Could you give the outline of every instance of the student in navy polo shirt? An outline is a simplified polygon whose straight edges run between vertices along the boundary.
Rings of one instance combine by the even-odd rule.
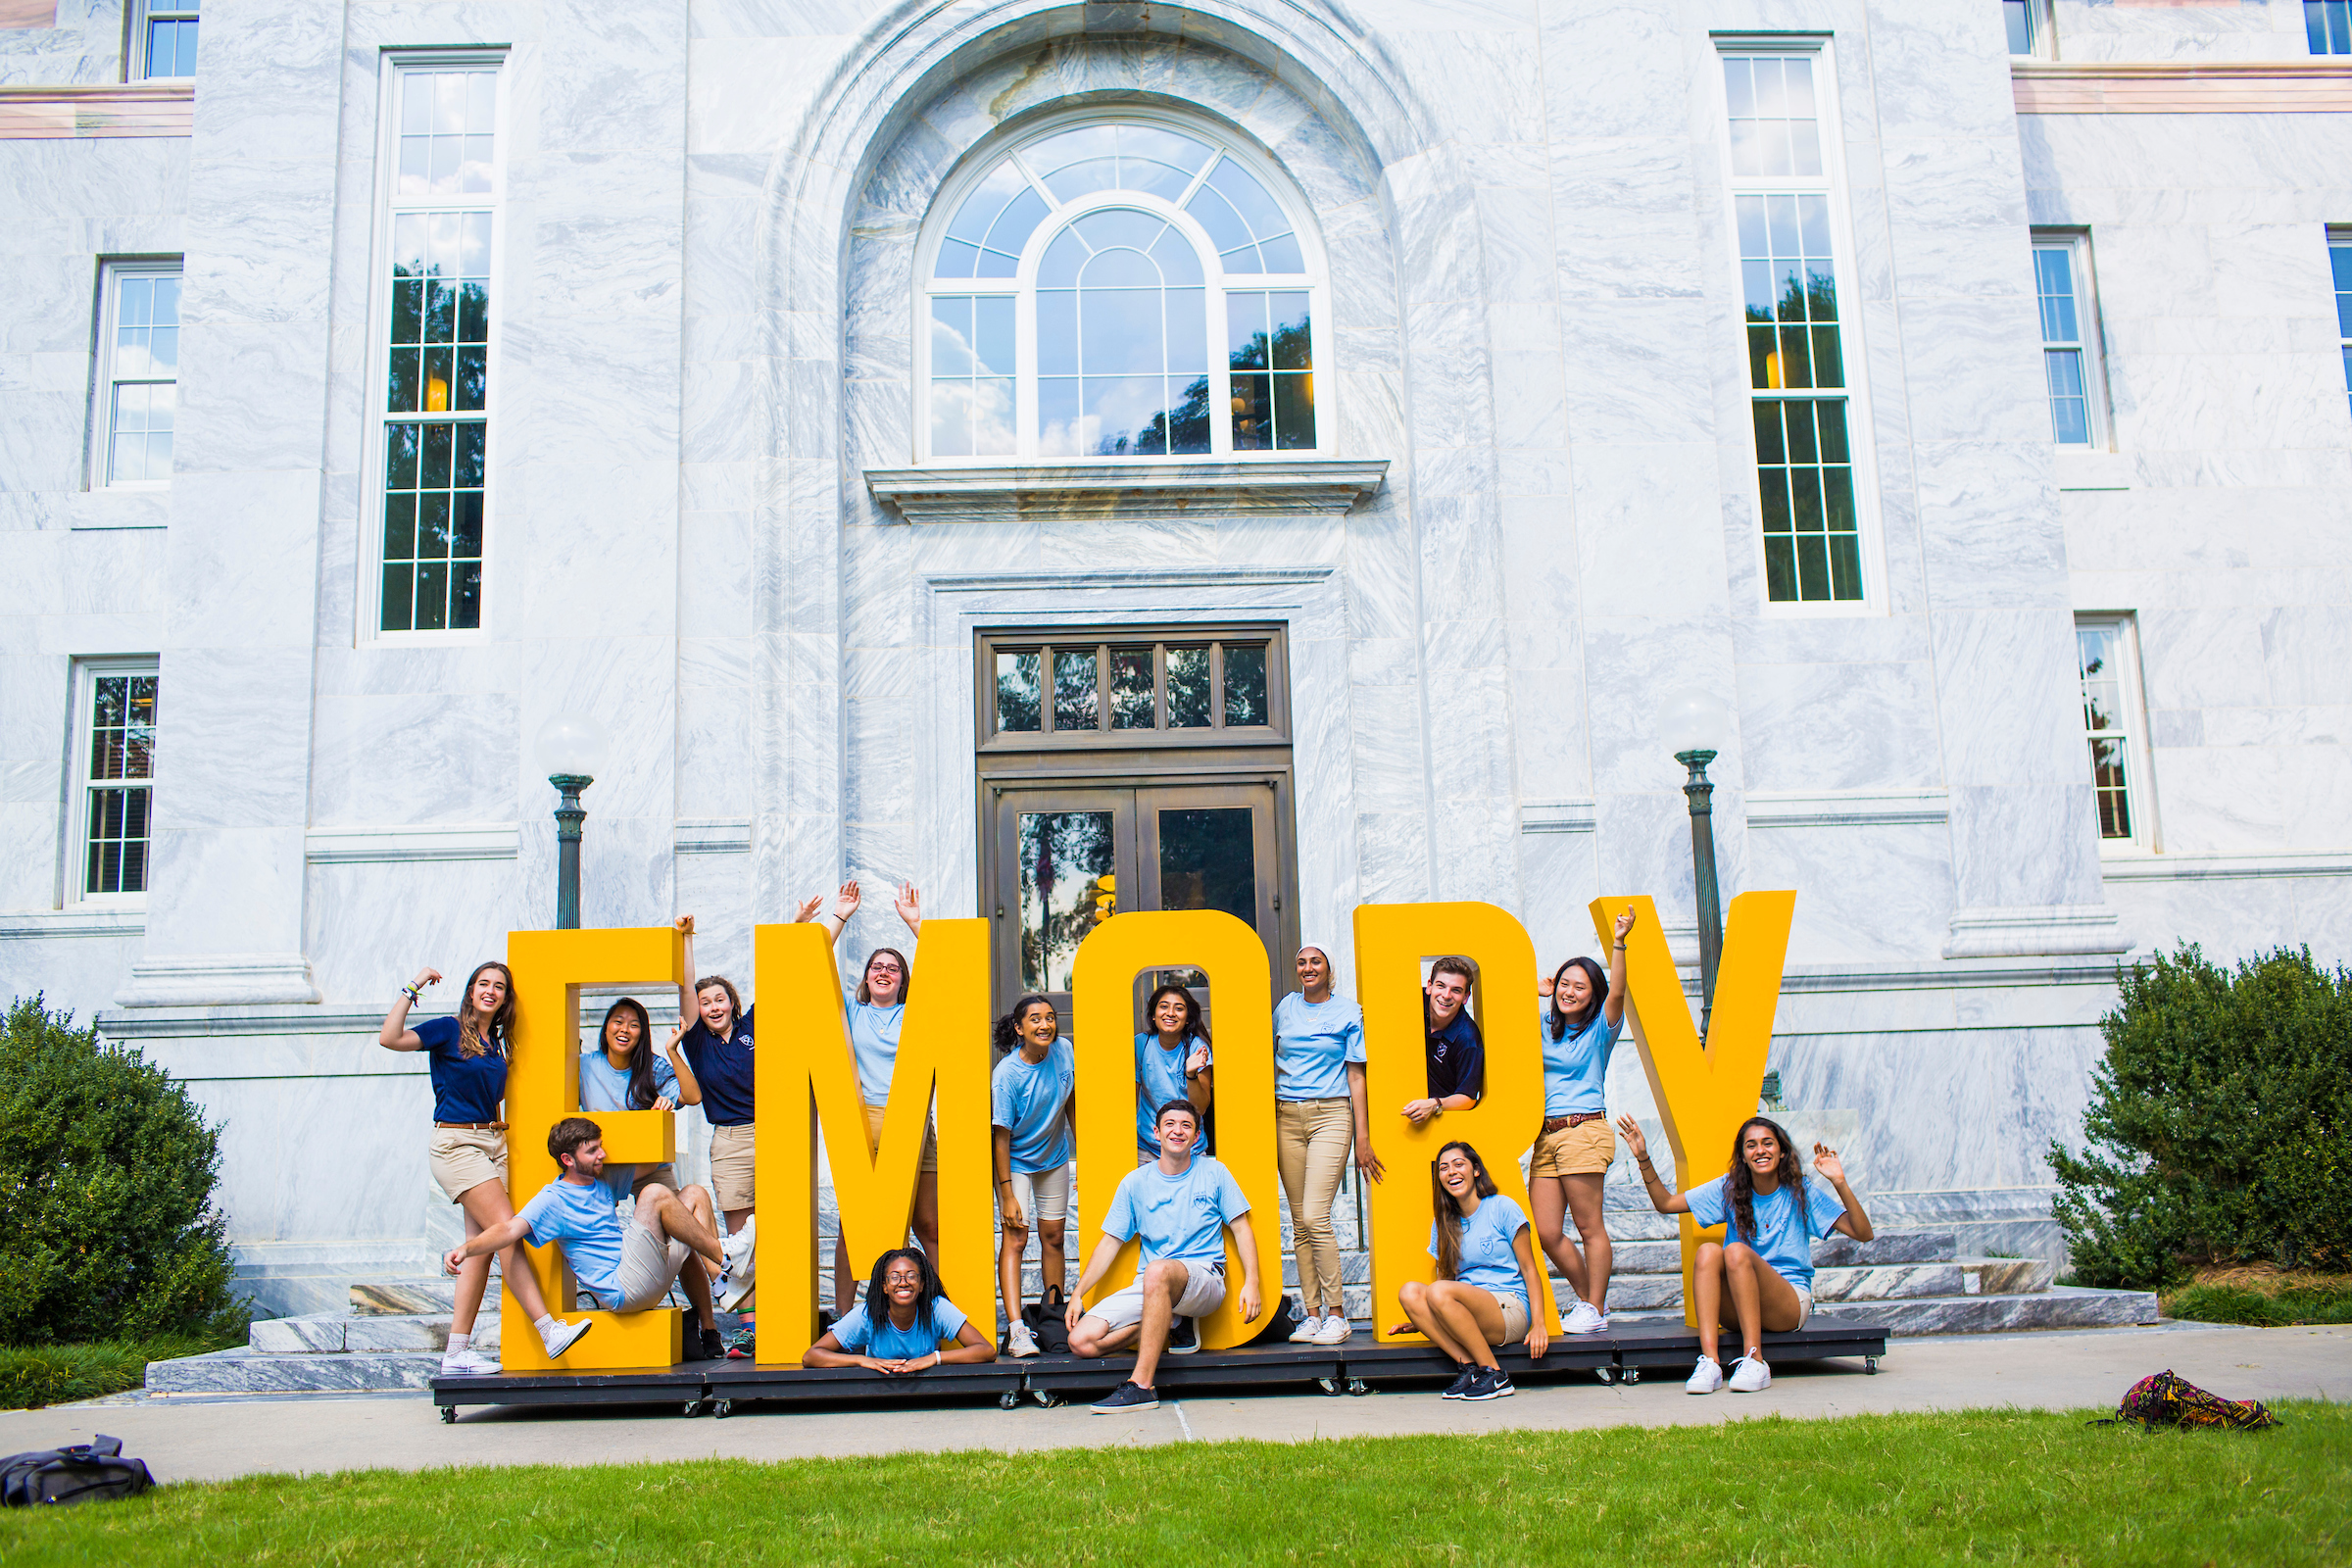
[[[1476,970],[1467,958],[1449,956],[1437,958],[1425,988],[1426,1073],[1427,1097],[1406,1102],[1401,1113],[1417,1127],[1447,1111],[1473,1107],[1483,1096],[1485,1064],[1483,1035],[1466,1006]]]
[[[819,1367],[860,1367],[889,1377],[918,1374],[948,1363],[981,1363],[996,1360],[996,1346],[946,1297],[937,1273],[923,1252],[903,1247],[885,1252],[874,1267],[863,1304],[853,1307],[805,1353],[804,1365]],[[941,1350],[941,1340],[954,1340],[954,1348]]]
[[[710,1159],[713,1202],[726,1220],[728,1264],[719,1277],[722,1303],[732,1309],[747,1296],[754,1270],[755,1049],[753,1010],[743,1007],[736,986],[723,975],[698,977],[681,996],[682,1026],[666,1048],[674,1069],[690,1074],[701,1087],[703,1111],[712,1130]],[[695,917],[680,915],[686,972],[695,973]],[[752,1354],[754,1331],[747,1322],[727,1352],[741,1359]],[[798,912],[804,921],[815,911],[813,899]]]
[[[427,1157],[433,1175],[450,1200],[463,1208],[466,1234],[470,1239],[507,1223],[514,1214],[507,1189],[507,1123],[499,1116],[508,1070],[507,1045],[514,1009],[512,975],[504,963],[489,960],[474,968],[462,992],[458,1016],[427,1019],[412,1030],[406,1021],[422,989],[442,980],[439,971],[426,966],[402,991],[379,1028],[379,1044],[392,1051],[426,1053],[434,1100],[434,1131]],[[489,1273],[487,1249],[458,1274],[451,1329],[441,1372],[451,1376],[494,1375],[501,1369],[497,1359],[472,1348],[471,1336]],[[592,1324],[563,1322],[552,1315],[518,1246],[507,1250],[502,1270],[508,1287],[540,1331],[550,1358],[560,1357]]]
[[[1481,1401],[1515,1394],[1492,1348],[1523,1340],[1532,1358],[1542,1358],[1549,1345],[1546,1326],[1533,1316],[1531,1303],[1543,1298],[1526,1216],[1512,1200],[1499,1194],[1475,1148],[1458,1140],[1446,1144],[1432,1163],[1433,1222],[1429,1251],[1438,1264],[1436,1283],[1405,1282],[1398,1297],[1410,1322],[1394,1326],[1392,1334],[1417,1329],[1457,1363],[1457,1376],[1443,1397]]]
[[[1701,1242],[1695,1257],[1693,1306],[1700,1351],[1687,1393],[1710,1395],[1726,1383],[1716,1352],[1720,1327],[1737,1327],[1744,1348],[1728,1381],[1733,1393],[1760,1392],[1771,1384],[1771,1369],[1762,1356],[1761,1333],[1801,1329],[1813,1309],[1811,1241],[1835,1231],[1865,1243],[1875,1232],[1845,1178],[1838,1152],[1816,1142],[1814,1169],[1823,1182],[1808,1183],[1788,1133],[1768,1117],[1752,1116],[1738,1129],[1726,1175],[1677,1194],[1666,1189],[1649,1159],[1642,1133],[1632,1115],[1617,1122],[1642,1174],[1654,1209],[1661,1214],[1690,1213],[1700,1226],[1726,1225],[1726,1240]]]

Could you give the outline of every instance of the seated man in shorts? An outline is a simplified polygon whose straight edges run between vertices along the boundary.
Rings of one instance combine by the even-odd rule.
[[[1188,1101],[1174,1099],[1159,1107],[1155,1124],[1162,1151],[1158,1160],[1138,1166],[1121,1179],[1104,1214],[1102,1238],[1090,1258],[1065,1312],[1073,1354],[1096,1357],[1135,1345],[1138,1356],[1131,1379],[1092,1407],[1096,1414],[1157,1408],[1153,1383],[1158,1362],[1169,1344],[1171,1325],[1179,1318],[1196,1320],[1216,1310],[1226,1298],[1224,1228],[1231,1227],[1245,1275],[1239,1305],[1244,1320],[1255,1318],[1259,1304],[1258,1262],[1245,1196],[1224,1166],[1211,1156],[1192,1153],[1199,1135],[1199,1112]],[[1081,1313],[1084,1295],[1106,1274],[1131,1236],[1142,1243],[1137,1282]]]
[[[453,1275],[467,1257],[495,1252],[519,1240],[541,1248],[559,1242],[581,1289],[603,1310],[631,1313],[660,1305],[674,1283],[681,1283],[699,1318],[702,1359],[720,1359],[725,1353],[717,1333],[709,1271],[685,1266],[694,1252],[717,1266],[725,1260],[714,1227],[710,1197],[701,1186],[691,1186],[681,1195],[657,1182],[639,1190],[633,1218],[624,1225],[603,1180],[606,1161],[600,1126],[589,1118],[573,1116],[556,1123],[546,1145],[563,1171],[508,1221],[481,1232],[446,1255],[445,1266]]]

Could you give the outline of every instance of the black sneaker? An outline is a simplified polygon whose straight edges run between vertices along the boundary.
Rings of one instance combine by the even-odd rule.
[[[698,1330],[699,1340],[699,1359],[709,1361],[726,1359],[727,1348],[724,1339],[715,1328],[703,1328]]]
[[[1131,1381],[1121,1383],[1120,1387],[1091,1406],[1093,1413],[1107,1414],[1156,1409],[1159,1402],[1154,1390],[1141,1387]]]
[[[726,1359],[754,1359],[757,1341],[757,1329],[748,1326],[738,1330],[725,1347]]]
[[[1471,1385],[1461,1396],[1466,1400],[1483,1401],[1515,1395],[1515,1390],[1507,1374],[1498,1367],[1491,1369],[1480,1367],[1474,1372]]]
[[[1182,1355],[1197,1353],[1200,1348],[1197,1319],[1178,1314],[1171,1325],[1166,1349],[1167,1354]]]
[[[1443,1392],[1442,1398],[1456,1399],[1465,1397],[1469,1389],[1474,1385],[1479,1369],[1475,1363],[1462,1362],[1455,1378]]]

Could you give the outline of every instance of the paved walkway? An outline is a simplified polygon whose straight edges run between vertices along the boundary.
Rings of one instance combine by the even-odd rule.
[[[222,1479],[247,1474],[513,1463],[591,1464],[728,1457],[765,1460],[971,1448],[1012,1450],[1243,1439],[1293,1441],[1360,1436],[1705,1424],[1773,1413],[1795,1417],[1994,1406],[2065,1409],[2112,1405],[2138,1377],[2166,1368],[2230,1397],[2352,1399],[2352,1327],[2252,1329],[2171,1323],[2162,1327],[1896,1340],[1876,1377],[1845,1361],[1788,1368],[1764,1395],[1690,1397],[1671,1375],[1625,1389],[1588,1381],[1524,1387],[1514,1398],[1474,1405],[1441,1401],[1432,1391],[1336,1398],[1315,1395],[1170,1398],[1155,1412],[1098,1418],[1084,1408],[831,1409],[751,1404],[724,1421],[673,1414],[483,1410],[446,1427],[425,1396],[262,1396],[228,1398],[128,1396],[44,1410],[0,1413],[0,1453],[86,1441],[95,1429],[116,1435],[164,1481]]]

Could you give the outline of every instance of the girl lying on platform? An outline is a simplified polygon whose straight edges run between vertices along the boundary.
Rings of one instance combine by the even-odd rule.
[[[1635,1118],[1626,1114],[1617,1124],[1638,1163],[1654,1208],[1661,1214],[1690,1213],[1700,1226],[1728,1225],[1725,1242],[1703,1241],[1696,1253],[1694,1304],[1700,1354],[1686,1389],[1692,1395],[1714,1394],[1726,1381],[1716,1354],[1720,1327],[1738,1327],[1744,1348],[1729,1379],[1733,1393],[1760,1392],[1771,1384],[1771,1372],[1761,1353],[1761,1334],[1803,1328],[1813,1309],[1811,1241],[1836,1231],[1865,1243],[1875,1234],[1834,1150],[1815,1144],[1815,1171],[1829,1185],[1807,1184],[1791,1141],[1782,1126],[1760,1115],[1744,1121],[1737,1134],[1727,1175],[1677,1195],[1666,1190],[1647,1154],[1645,1142]]]
[[[1516,1393],[1491,1348],[1523,1339],[1532,1357],[1541,1358],[1547,1348],[1548,1331],[1531,1307],[1543,1298],[1526,1217],[1514,1200],[1500,1195],[1474,1148],[1456,1140],[1444,1146],[1433,1163],[1433,1221],[1430,1252],[1439,1262],[1436,1283],[1406,1282],[1399,1300],[1410,1321],[1391,1329],[1392,1334],[1417,1329],[1459,1365],[1459,1373],[1443,1397],[1484,1401]]]
[[[996,1360],[997,1348],[943,1294],[940,1279],[927,1257],[917,1250],[902,1248],[885,1252],[874,1267],[863,1302],[852,1308],[806,1352],[803,1364],[813,1367],[861,1367],[887,1376],[922,1373],[944,1363],[981,1363]],[[943,1351],[937,1348],[942,1338],[954,1338],[955,1348]]]

